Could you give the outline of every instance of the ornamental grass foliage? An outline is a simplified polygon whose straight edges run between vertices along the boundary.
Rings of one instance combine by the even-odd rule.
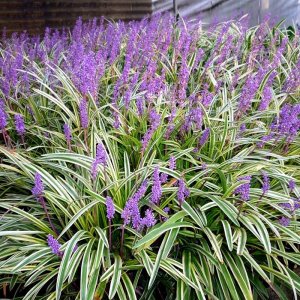
[[[24,33],[2,38],[0,46],[0,127],[1,133],[0,196],[0,286],[4,297],[16,299],[233,299],[294,299],[300,292],[299,218],[300,196],[299,184],[300,140],[300,37],[299,30],[272,24],[267,20],[258,26],[249,28],[245,17],[215,25],[205,32],[195,23],[176,22],[170,15],[159,15],[139,21],[109,23],[103,19],[83,23],[80,18],[72,30],[46,30],[44,36],[30,36]]]

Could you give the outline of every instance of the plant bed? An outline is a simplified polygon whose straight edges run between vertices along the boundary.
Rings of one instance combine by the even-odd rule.
[[[190,24],[180,20],[177,24],[170,15],[159,15],[142,21],[105,23],[103,19],[82,23],[80,19],[71,31],[46,31],[44,36],[13,35],[9,38],[3,37],[0,46],[0,126],[1,132],[0,163],[0,268],[2,293],[4,297],[16,299],[267,299],[273,295],[282,299],[296,298],[300,291],[299,218],[300,196],[299,192],[300,130],[300,80],[299,31],[266,21],[256,27],[248,28],[246,17],[212,26],[209,31],[202,31],[197,24]]]

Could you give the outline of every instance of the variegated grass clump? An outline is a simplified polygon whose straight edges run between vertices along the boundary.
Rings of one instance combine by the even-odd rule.
[[[217,25],[208,31],[202,31],[197,24],[175,23],[170,15],[128,23],[107,23],[102,19],[83,24],[80,19],[71,32],[46,30],[45,37],[30,37],[24,34],[2,39],[0,46],[0,127],[1,131],[0,224],[0,285],[4,297],[20,299],[268,299],[276,295],[281,299],[296,299],[300,291],[299,219],[300,105],[300,58],[299,31],[292,28],[282,29],[281,23],[270,28],[268,20],[253,29],[246,26],[246,17]]]

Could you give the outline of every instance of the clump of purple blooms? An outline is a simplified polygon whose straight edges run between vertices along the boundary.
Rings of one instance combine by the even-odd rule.
[[[247,176],[243,176],[238,178],[238,181],[246,181],[246,183],[244,183],[237,187],[234,192],[235,195],[239,195],[242,201],[248,201],[250,197],[250,187],[251,177],[253,176],[248,175]]]

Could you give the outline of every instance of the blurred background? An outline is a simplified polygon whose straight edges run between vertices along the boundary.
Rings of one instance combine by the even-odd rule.
[[[14,31],[20,32],[26,30],[32,33],[40,33],[44,31],[45,27],[58,28],[72,26],[80,15],[84,20],[104,15],[107,18],[128,20],[139,19],[157,12],[163,12],[167,11],[174,12],[176,6],[179,16],[189,20],[196,19],[202,21],[204,27],[214,22],[229,19],[237,15],[246,14],[250,14],[250,25],[254,25],[260,22],[268,13],[275,22],[286,19],[286,25],[296,24],[300,24],[300,0],[93,0],[0,0],[0,28],[1,32],[5,27],[8,34]]]

